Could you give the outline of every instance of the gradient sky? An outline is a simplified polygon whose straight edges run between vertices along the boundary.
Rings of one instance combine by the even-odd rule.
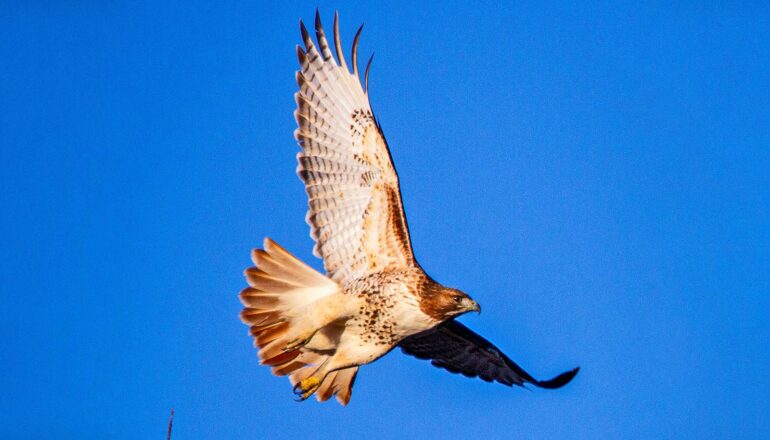
[[[655,2],[591,2],[498,4],[386,2],[319,3],[328,27],[335,9],[340,9],[345,46],[363,20],[362,58],[376,50],[370,81],[373,106],[393,150],[417,258],[434,278],[467,291],[482,305],[485,313],[461,318],[537,377],[545,378],[580,364],[582,371],[570,385],[557,391],[514,389],[454,376],[396,352],[361,370],[350,406],[294,402],[289,383],[259,366],[246,329],[237,318],[249,251],[268,235],[319,269],[304,220],[307,199],[295,171],[297,146],[292,138],[298,17],[311,22],[316,4],[261,4],[257,1],[102,2],[8,1],[0,5],[0,228],[1,319],[0,438],[164,438],[169,409],[176,408],[174,439],[410,438],[639,439],[770,438],[770,49],[769,6]]]

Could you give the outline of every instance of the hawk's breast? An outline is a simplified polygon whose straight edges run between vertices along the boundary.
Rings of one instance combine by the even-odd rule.
[[[357,296],[362,299],[356,316],[348,322],[348,326],[357,327],[362,343],[367,344],[384,345],[390,348],[396,345],[404,338],[411,335],[431,328],[438,324],[436,320],[425,314],[421,309],[419,303],[420,299],[415,286],[415,278],[410,271],[393,271],[391,272],[373,274],[362,278],[351,283],[345,288],[346,293]]]

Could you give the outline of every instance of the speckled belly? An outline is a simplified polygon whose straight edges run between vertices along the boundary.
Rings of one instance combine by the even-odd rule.
[[[400,273],[386,275],[377,274],[356,281],[345,288],[345,294],[355,296],[358,303],[357,313],[346,323],[348,333],[356,339],[356,349],[363,362],[370,362],[385,354],[406,337],[429,328],[437,324],[420,310],[419,300],[411,290]]]

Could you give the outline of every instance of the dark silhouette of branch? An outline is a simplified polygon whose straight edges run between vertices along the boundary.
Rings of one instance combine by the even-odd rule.
[[[172,429],[174,414],[174,410],[172,407],[170,414],[170,416],[168,424],[167,436],[167,440],[170,440],[171,438]]]

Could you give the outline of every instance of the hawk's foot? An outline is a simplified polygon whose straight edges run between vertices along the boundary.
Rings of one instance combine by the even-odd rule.
[[[294,394],[298,397],[298,401],[304,401],[314,393],[321,386],[322,379],[316,376],[312,376],[302,380],[293,387]]]

